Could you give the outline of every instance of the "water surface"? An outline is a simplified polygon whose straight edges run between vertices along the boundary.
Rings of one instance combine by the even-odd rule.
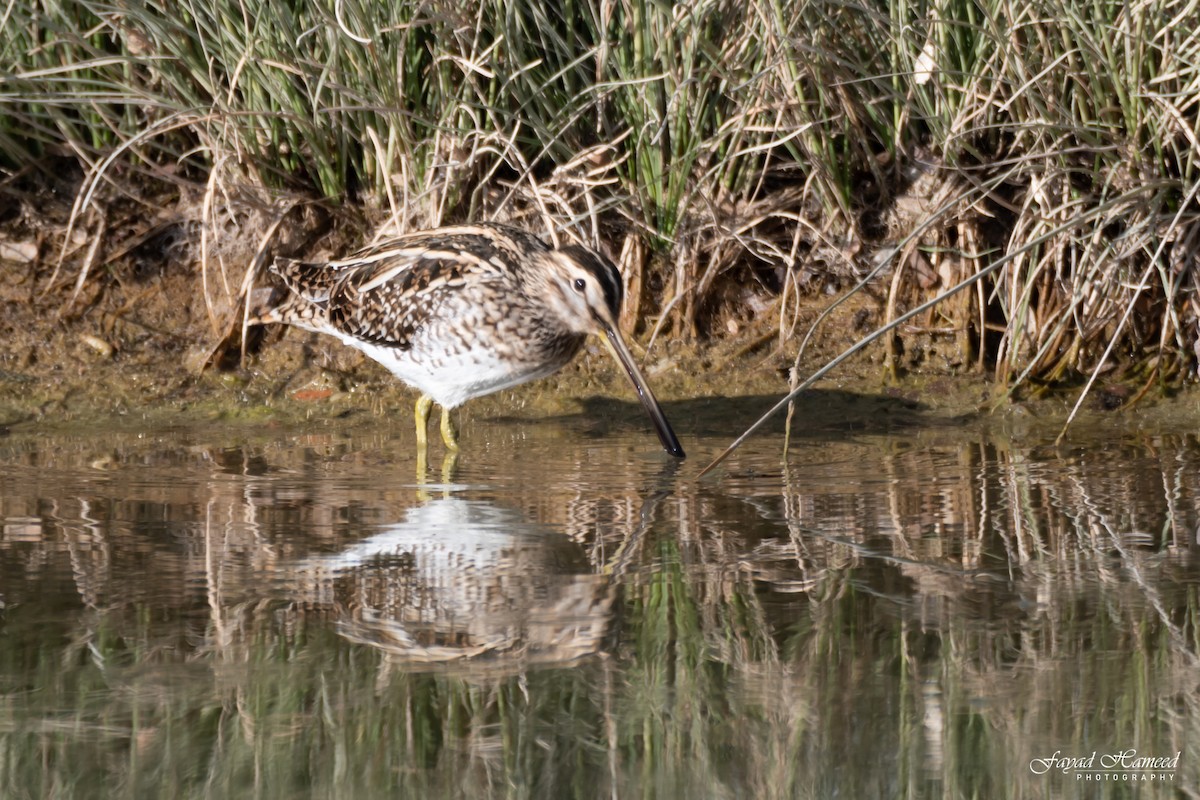
[[[226,426],[51,434],[24,428],[0,440],[0,795],[7,797],[1175,797],[1197,787],[1199,444],[1194,436],[1098,430],[1062,445],[1031,435],[1019,441],[969,425],[802,432],[786,459],[774,434],[752,441],[712,480],[692,476],[740,430],[669,407],[692,458],[681,464],[662,454],[646,426],[580,418],[472,420],[462,431],[463,456],[443,465],[439,448],[419,474],[407,420],[362,419],[289,428]]]

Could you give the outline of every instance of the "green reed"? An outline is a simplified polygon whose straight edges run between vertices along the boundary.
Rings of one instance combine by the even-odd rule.
[[[1180,0],[1085,3],[1065,0],[871,4],[818,2],[570,3],[555,7],[505,2],[389,4],[342,0],[311,4],[244,2],[39,2],[6,6],[0,43],[0,161],[6,169],[56,170],[54,158],[75,159],[88,175],[80,197],[117,196],[132,177],[317,195],[386,207],[402,227],[484,216],[545,217],[533,227],[571,227],[586,240],[623,232],[639,245],[624,265],[634,285],[658,287],[641,320],[685,334],[722,335],[721,316],[753,316],[735,303],[778,301],[774,313],[790,320],[797,297],[829,285],[846,287],[868,272],[890,295],[888,317],[1011,256],[966,299],[943,307],[965,363],[990,364],[1004,380],[1080,381],[1119,357],[1142,365],[1131,381],[1177,381],[1193,360],[1195,284],[1187,267],[1198,228],[1196,127],[1200,10]]]

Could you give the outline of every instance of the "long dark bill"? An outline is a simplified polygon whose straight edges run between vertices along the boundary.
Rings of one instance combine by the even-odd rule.
[[[660,405],[642,376],[631,354],[614,326],[606,322],[602,322],[605,335],[605,341],[616,360],[622,365],[637,391],[640,400],[651,420],[665,450],[671,455],[678,458],[685,458],[685,453],[676,435],[667,419]]]

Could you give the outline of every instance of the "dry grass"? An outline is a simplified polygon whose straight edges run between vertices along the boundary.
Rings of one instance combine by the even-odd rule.
[[[188,2],[179,14],[158,2],[6,5],[0,55],[15,68],[0,76],[0,158],[8,194],[78,164],[73,207],[42,283],[79,293],[106,260],[113,204],[152,185],[175,187],[195,235],[191,257],[214,337],[249,283],[244,274],[262,231],[300,198],[350,201],[381,232],[426,227],[465,218],[505,217],[544,233],[600,245],[618,259],[631,289],[624,324],[650,337],[771,339],[793,352],[805,333],[795,320],[813,296],[873,290],[882,300],[875,334],[888,333],[895,368],[919,361],[925,339],[953,349],[956,368],[989,370],[1011,385],[1089,386],[1101,376],[1130,386],[1130,396],[1192,375],[1200,314],[1196,274],[1200,11],[1181,0],[1127,4],[972,2],[938,5],[733,2],[569,4],[560,10],[502,3],[400,5],[343,0],[330,8]],[[30,228],[16,209],[0,216],[10,231]],[[886,326],[932,298],[940,299],[905,325]]]

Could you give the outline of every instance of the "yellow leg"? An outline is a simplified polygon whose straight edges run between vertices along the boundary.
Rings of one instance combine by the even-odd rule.
[[[453,425],[450,419],[449,411],[443,406],[440,426],[442,439],[448,450],[454,452],[458,451],[459,447]]]
[[[419,452],[424,453],[427,448],[427,428],[429,412],[433,402],[431,397],[427,395],[421,395],[416,402],[415,409],[415,416],[417,444]]]
[[[442,465],[442,483],[447,485],[452,484],[458,456],[458,451],[451,450],[444,454]]]
[[[427,427],[429,411],[433,401],[428,395],[421,395],[415,403],[415,419],[417,444],[416,461],[417,481],[418,487],[423,487],[426,482],[427,446]],[[422,488],[418,490],[418,498],[423,502],[429,499],[426,492]]]

